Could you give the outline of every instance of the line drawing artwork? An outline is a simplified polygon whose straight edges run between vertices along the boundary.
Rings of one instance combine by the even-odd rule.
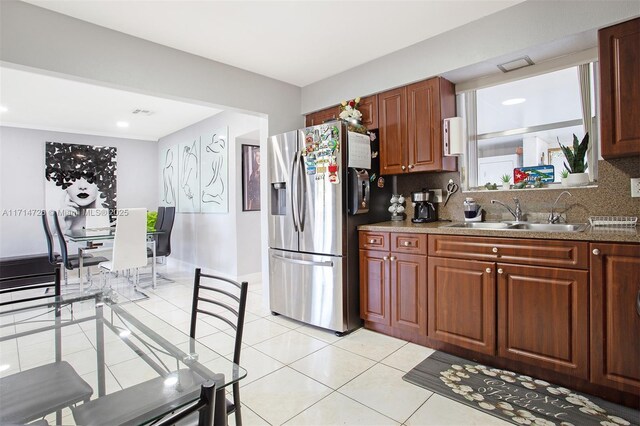
[[[227,168],[227,134],[226,129],[221,131],[216,131],[208,136],[202,138],[201,173],[202,183],[201,194],[202,212],[220,213],[228,211]]]
[[[163,194],[162,201],[165,206],[176,206],[176,188],[175,188],[177,177],[177,170],[176,147],[172,147],[165,150],[164,162],[162,166],[163,190]]]
[[[199,143],[199,139],[195,139],[192,143],[185,144],[181,144],[179,152],[180,157],[179,172],[179,196],[178,203],[179,211],[185,213],[196,212],[200,212],[200,202],[198,197],[200,182],[200,172]]]

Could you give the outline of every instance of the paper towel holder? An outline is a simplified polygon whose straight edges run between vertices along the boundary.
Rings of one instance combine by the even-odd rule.
[[[466,141],[466,136],[464,119],[461,117],[451,117],[443,120],[443,138],[444,156],[456,156],[461,155],[464,153]]]

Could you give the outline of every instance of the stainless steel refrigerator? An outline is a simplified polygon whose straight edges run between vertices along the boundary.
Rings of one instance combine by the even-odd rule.
[[[274,314],[279,314],[342,334],[361,326],[359,314],[359,286],[358,225],[387,220],[389,216],[387,210],[391,196],[391,186],[379,177],[378,143],[349,132],[343,122],[334,121],[321,125],[302,129],[271,137],[269,141],[268,166],[269,192],[269,248],[270,308]],[[368,157],[370,164],[366,167],[361,167]]]

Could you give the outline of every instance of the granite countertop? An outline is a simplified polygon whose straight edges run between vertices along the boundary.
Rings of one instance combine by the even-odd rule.
[[[636,228],[617,228],[601,229],[588,226],[584,232],[541,232],[517,230],[499,230],[456,228],[446,227],[458,222],[446,222],[442,221],[419,224],[413,223],[408,219],[403,221],[390,221],[358,226],[358,230],[370,231],[435,234],[481,236],[538,239],[569,240],[584,241],[640,243],[640,229]]]

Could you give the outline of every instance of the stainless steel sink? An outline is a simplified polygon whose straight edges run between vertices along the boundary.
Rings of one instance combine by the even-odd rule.
[[[512,225],[508,223],[496,222],[465,222],[446,226],[448,227],[457,228],[480,229],[507,229]]]
[[[582,232],[586,228],[587,224],[555,224],[533,223],[518,223],[513,225],[508,229],[517,230],[526,230],[540,232]]]
[[[540,223],[518,222],[465,222],[449,225],[446,227],[457,228],[474,229],[497,230],[527,231],[540,232],[581,232],[585,230],[588,224],[552,224]]]

